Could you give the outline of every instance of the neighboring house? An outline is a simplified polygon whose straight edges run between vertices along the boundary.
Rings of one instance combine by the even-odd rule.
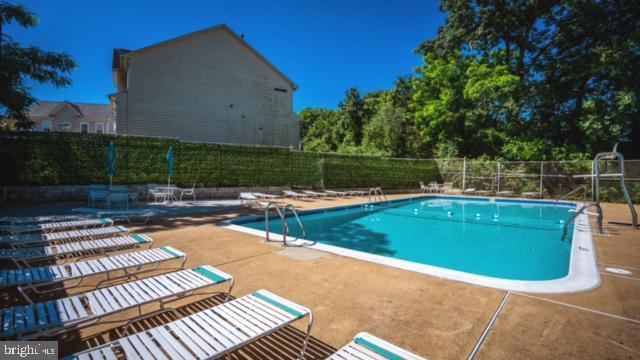
[[[113,79],[118,92],[109,96],[116,108],[117,134],[177,138],[184,141],[278,146],[299,148],[299,119],[293,111],[293,93],[298,86],[225,25],[219,25],[134,51],[115,49],[113,55]]]
[[[96,104],[74,103],[67,101],[60,102],[40,101],[36,105],[32,106],[28,113],[29,118],[34,122],[32,129],[34,131],[65,131],[87,133],[96,133],[115,134],[115,118],[111,104]]]

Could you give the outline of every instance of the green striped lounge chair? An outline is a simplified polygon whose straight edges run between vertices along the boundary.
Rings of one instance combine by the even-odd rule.
[[[113,226],[113,219],[103,218],[101,219],[87,219],[70,221],[54,222],[38,224],[16,225],[7,226],[3,228],[3,231],[13,234],[35,232],[49,233],[50,232],[71,230],[78,229],[84,229],[98,227]]]
[[[229,294],[233,287],[233,280],[232,276],[210,266],[202,266],[191,269],[181,270],[83,293],[65,298],[21,306],[0,309],[0,337],[5,338],[26,340],[41,337],[52,337],[72,330],[76,330],[97,324],[103,319],[112,315],[137,308],[141,314],[142,306],[154,303],[159,303],[161,309],[165,309],[166,304],[190,295],[199,290],[227,282],[231,283],[228,292]],[[166,311],[161,310],[144,315],[146,317]]]
[[[69,259],[78,256],[89,254],[93,255],[107,253],[107,252],[133,248],[145,245],[151,246],[154,240],[147,235],[139,234],[133,235],[76,242],[72,242],[40,247],[25,248],[0,250],[0,260],[5,259],[11,259],[19,268],[21,265],[30,266],[28,261],[40,261],[48,259]]]
[[[18,247],[42,243],[51,243],[77,240],[96,239],[108,237],[112,237],[115,235],[128,233],[128,229],[123,226],[110,226],[108,227],[94,228],[77,230],[65,231],[46,233],[26,234],[10,235],[0,236],[0,244],[14,247]]]
[[[162,264],[172,260],[182,260],[179,268],[183,269],[187,258],[186,254],[168,246],[159,248],[130,252],[66,264],[58,264],[34,268],[4,269],[0,270],[0,289],[7,287],[16,287],[19,292],[27,301],[32,302],[27,293],[31,292],[42,294],[71,288],[79,286],[86,278],[98,275],[108,275],[111,280],[124,277],[129,277],[133,275],[156,270]],[[51,289],[46,288],[68,281],[64,286],[58,286]],[[111,276],[116,272],[120,272],[121,276]]]
[[[332,360],[376,360],[384,359],[393,360],[425,360],[425,359],[367,333],[363,332],[356,335],[353,340],[328,358]]]
[[[50,216],[30,216],[18,217],[14,216],[4,217],[0,217],[0,225],[4,226],[9,225],[39,224],[44,223],[66,221],[72,221],[77,220],[86,219],[87,217],[83,215],[52,215]]]
[[[129,359],[209,359],[218,358],[276,331],[300,319],[308,317],[307,333],[300,354],[300,359],[304,355],[313,321],[312,314],[310,310],[265,290],[260,290],[250,294],[166,324],[130,335],[92,349],[72,355],[69,359],[95,360],[122,357]]]

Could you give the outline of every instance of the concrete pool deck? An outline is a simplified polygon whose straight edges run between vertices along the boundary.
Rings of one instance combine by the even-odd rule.
[[[237,280],[233,295],[238,296],[263,288],[310,308],[316,316],[308,358],[320,358],[350,341],[357,332],[366,331],[429,359],[463,359],[472,355],[480,359],[517,358],[640,358],[640,231],[623,226],[608,224],[607,220],[628,220],[628,210],[624,205],[605,204],[605,235],[593,234],[602,283],[594,290],[579,293],[558,295],[536,295],[504,291],[456,282],[308,249],[285,249],[279,244],[268,244],[261,238],[215,226],[218,222],[257,211],[246,209],[238,209],[197,216],[168,218],[134,229],[152,236],[156,246],[171,245],[188,254],[187,267],[209,264],[233,275]],[[233,354],[231,358],[292,358],[301,339],[300,332],[306,324],[301,321],[293,327],[272,335],[254,345]],[[63,355],[119,337],[118,329],[112,331],[137,312],[130,312],[108,319],[121,322],[104,324],[59,338]],[[290,201],[300,209],[313,209],[366,202],[366,198]],[[218,303],[220,299],[204,295],[181,300],[181,315]],[[613,274],[605,271],[606,266],[630,270],[630,275]],[[155,325],[168,320],[160,317],[136,325],[141,327]],[[393,199],[423,194],[391,195]],[[85,289],[72,289],[69,294],[77,293]],[[12,211],[8,204],[1,212]],[[3,301],[11,302],[4,293]]]

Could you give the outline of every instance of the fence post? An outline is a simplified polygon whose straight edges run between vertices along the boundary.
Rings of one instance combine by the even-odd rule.
[[[466,170],[467,168],[466,157],[467,156],[463,157],[463,168],[462,185],[462,189],[465,190],[466,188]]]
[[[543,185],[544,167],[544,161],[541,161],[540,166],[540,183],[539,190],[540,198],[544,197],[543,196]]]
[[[497,181],[497,187],[496,194],[500,192],[500,181],[501,165],[500,161],[498,161],[497,166],[497,177],[496,175]]]

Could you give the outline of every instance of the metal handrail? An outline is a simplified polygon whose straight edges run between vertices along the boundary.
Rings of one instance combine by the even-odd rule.
[[[281,218],[282,224],[283,244],[286,246],[311,246],[316,244],[317,241],[307,240],[307,235],[306,230],[300,219],[297,211],[294,205],[290,204],[287,204],[281,209],[276,202],[269,202],[265,208],[265,223],[266,241],[269,242],[271,241],[269,236],[270,232],[269,221],[269,210],[273,207]],[[302,231],[303,239],[311,242],[309,245],[309,243],[298,245],[288,244],[287,240],[288,230],[288,226],[286,222],[286,210],[290,210],[294,215]]]
[[[600,181],[599,160],[609,158],[617,158],[619,165],[620,186],[630,210],[632,221],[632,227],[637,230],[638,226],[638,216],[626,186],[624,178],[624,157],[617,151],[617,143],[612,152],[606,152],[597,154],[593,161],[594,171],[594,176],[595,200],[598,207],[600,206],[600,200],[599,185]]]
[[[569,224],[575,221],[577,217],[589,208],[594,207],[598,210],[598,230],[601,235],[603,233],[602,220],[602,210],[599,204],[588,204],[579,209],[565,224],[563,228],[563,233],[561,239],[563,241],[566,236],[568,231]]]
[[[583,186],[578,187],[563,195],[559,198],[555,200],[555,202],[554,206],[556,206],[558,202],[565,199],[569,196],[582,189],[585,191],[583,198],[583,199],[586,198],[586,195],[588,191],[588,187],[585,185],[581,185]]]
[[[389,203],[389,202],[386,196],[380,187],[376,187],[374,188],[370,188],[369,191],[369,198],[368,202],[371,203],[372,198],[372,194],[373,196],[374,201],[381,202]]]
[[[265,221],[266,241],[270,243],[269,233],[270,235],[269,220],[269,209],[273,206],[282,220],[283,227],[282,231],[283,235],[283,241],[286,245],[286,222],[283,213],[280,208],[276,202],[269,202],[265,208]]]
[[[316,241],[312,240],[307,240],[307,235],[306,230],[302,222],[294,205],[290,204],[286,204],[283,208],[283,223],[286,224],[286,213],[288,209],[293,213],[296,220],[298,224],[302,231],[302,238],[307,241],[311,242],[310,244],[308,243],[297,245],[292,245],[288,244],[286,238],[286,234],[284,237],[284,246],[295,246],[299,247],[306,246],[311,246],[316,244]],[[286,227],[286,231],[288,234],[288,226],[284,226]]]

